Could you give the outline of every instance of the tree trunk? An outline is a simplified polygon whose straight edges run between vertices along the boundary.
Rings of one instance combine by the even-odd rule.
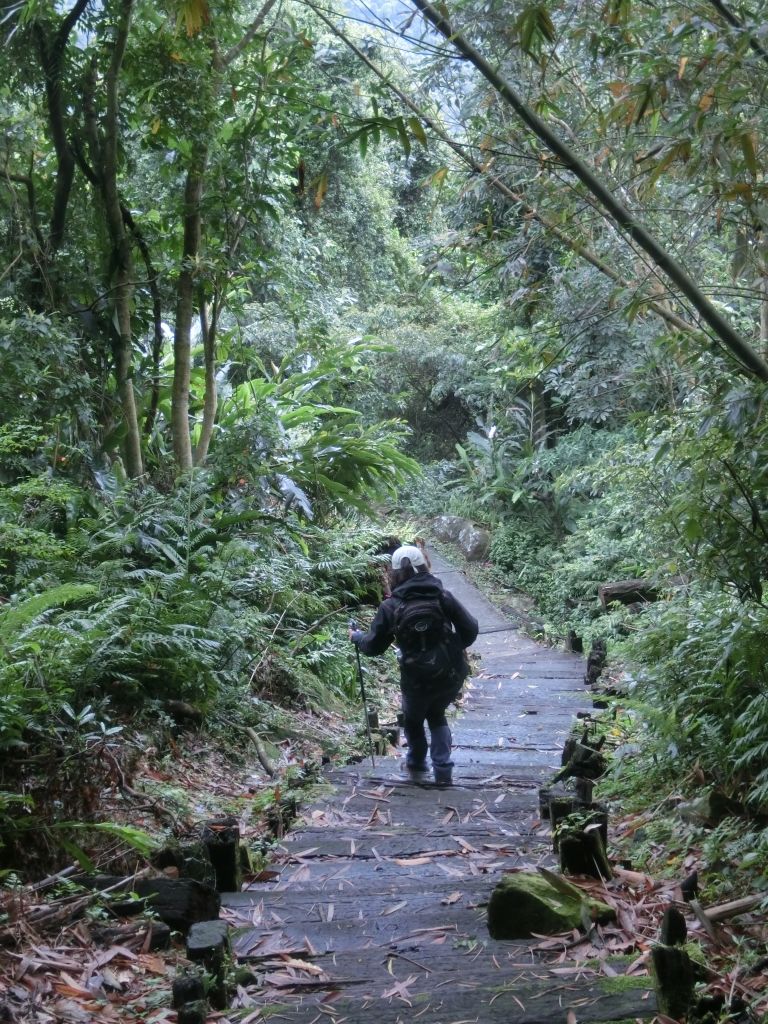
[[[119,78],[131,23],[133,0],[122,0],[112,56],[106,79],[107,107],[104,125],[102,156],[101,186],[109,235],[116,269],[114,294],[116,327],[118,336],[115,345],[115,370],[126,436],[124,446],[126,472],[131,479],[143,476],[141,441],[133,383],[132,363],[133,359],[131,306],[134,287],[134,272],[130,239],[126,231],[117,184],[118,156]]]
[[[189,471],[193,464],[189,417],[191,358],[191,339],[197,266],[200,253],[201,233],[201,204],[204,176],[208,153],[206,146],[200,146],[194,156],[187,173],[184,200],[184,231],[181,269],[178,277],[176,317],[174,337],[174,368],[172,388],[172,407],[171,420],[174,454],[179,470]]]
[[[147,284],[152,300],[153,339],[151,352],[152,368],[152,379],[149,410],[144,423],[143,431],[145,436],[151,436],[159,408],[160,386],[160,363],[163,345],[162,314],[162,302],[158,282],[158,272],[154,265],[149,247],[133,217],[130,210],[122,203],[121,208],[124,225],[129,231],[142,256],[147,274]]]
[[[215,423],[217,407],[216,356],[216,336],[218,316],[218,293],[214,298],[211,317],[209,321],[207,305],[203,297],[200,301],[200,321],[204,350],[205,380],[205,393],[203,415],[200,437],[194,453],[194,466],[203,465],[206,459]]]
[[[768,364],[752,347],[708,299],[704,293],[672,255],[658,241],[576,153],[551,130],[544,120],[525,104],[512,87],[450,24],[447,19],[426,0],[412,0],[429,22],[468,59],[528,127],[598,201],[623,233],[648,254],[655,264],[687,299],[727,350],[731,352],[740,365],[762,380],[768,381]]]
[[[46,100],[50,129],[57,160],[57,167],[50,223],[48,245],[49,252],[55,253],[63,243],[67,212],[75,171],[75,158],[66,132],[65,117],[66,105],[63,98],[61,86],[63,61],[70,34],[87,7],[89,0],[77,0],[76,4],[60,24],[52,39],[47,36],[41,23],[35,23],[34,31],[45,82]]]
[[[215,344],[216,324],[220,310],[217,300],[209,331],[204,331],[206,381],[203,420],[200,440],[193,455],[191,441],[189,410],[191,362],[191,332],[194,313],[194,299],[202,233],[201,203],[209,154],[206,145],[200,144],[194,153],[187,175],[184,202],[184,234],[181,269],[177,286],[177,302],[174,341],[174,366],[171,421],[174,455],[180,470],[187,471],[205,460],[215,420],[217,400],[215,376]],[[266,0],[241,38],[223,57],[219,57],[214,44],[212,67],[217,73],[232,65],[247,49],[278,0]],[[201,325],[205,315],[201,306]]]

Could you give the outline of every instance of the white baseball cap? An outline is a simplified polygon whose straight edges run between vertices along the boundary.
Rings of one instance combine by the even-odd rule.
[[[403,566],[403,561],[408,560],[411,566],[415,568],[427,566],[427,561],[421,549],[414,545],[405,545],[396,549],[391,556],[391,562],[393,570],[400,570]]]

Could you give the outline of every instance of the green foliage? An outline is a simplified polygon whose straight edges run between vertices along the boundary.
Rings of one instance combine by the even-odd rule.
[[[686,562],[702,575],[727,587],[733,586],[743,600],[762,601],[764,581],[768,575],[768,509],[766,505],[768,466],[765,455],[768,438],[765,404],[768,393],[765,386],[727,383],[715,380],[710,383],[710,400],[693,414],[677,420],[658,439],[656,462],[667,462],[679,483],[670,508],[685,546]]]
[[[0,425],[0,468],[4,483],[17,477],[34,471],[35,465],[39,467],[40,449],[47,443],[48,435],[39,425],[22,420],[16,420]]]
[[[97,383],[94,377],[94,354],[86,340],[87,332],[78,328],[76,320],[59,311],[46,314],[22,308],[11,298],[0,298],[0,360],[4,368],[0,380],[0,419],[5,420],[16,414],[24,418],[15,427],[11,421],[0,425],[0,474],[39,464],[39,448],[57,434],[71,443],[88,438],[95,420],[92,402]]]
[[[97,593],[97,588],[92,585],[70,583],[51,588],[39,594],[32,595],[17,603],[5,608],[0,614],[0,641],[8,642],[14,633],[19,633],[32,621],[43,615],[49,609],[62,608],[72,604],[84,601]]]
[[[765,387],[745,383],[721,357],[679,337],[646,313],[649,299],[674,307],[675,297],[588,207],[575,181],[439,52],[420,69],[413,47],[404,71],[372,29],[364,48],[407,91],[423,69],[429,119],[449,125],[492,173],[463,174],[414,116],[305,10],[277,5],[247,48],[234,52],[253,11],[239,3],[177,12],[140,2],[120,74],[115,181],[128,252],[118,250],[99,189],[107,114],[103,84],[115,36],[115,7],[89,4],[65,46],[52,91],[41,56],[65,14],[47,1],[8,11],[9,44],[0,57],[6,107],[0,281],[0,746],[11,764],[33,746],[56,765],[51,793],[66,794],[77,770],[106,771],[113,727],[104,707],[165,718],[164,701],[179,697],[205,708],[211,721],[285,723],[296,708],[346,708],[357,692],[344,626],[349,609],[376,595],[378,530],[357,515],[400,493],[422,515],[456,511],[492,528],[491,558],[506,580],[535,597],[549,635],[629,637],[656,732],[677,762],[700,766],[762,809],[768,800],[763,608],[768,534]],[[751,15],[738,33],[718,20],[712,4],[670,5],[665,19],[643,4],[610,3],[597,10],[570,0],[509,4],[464,0],[455,15],[543,118],[583,148],[612,185],[752,337],[765,277],[764,63],[750,45]],[[192,349],[187,422],[195,445],[203,438],[202,408],[214,383],[219,405],[205,465],[179,480],[171,454],[171,381],[187,367],[169,351],[173,332],[188,333]],[[599,583],[636,575],[654,580],[663,601],[641,613],[598,605]],[[127,376],[118,386],[115,270],[129,254],[132,263]],[[126,391],[133,391],[146,473],[139,483],[125,483]],[[534,206],[628,282],[579,264],[561,234],[547,238]],[[200,245],[181,258],[191,227],[185,184],[191,169],[201,171]],[[86,806],[54,810],[37,798],[36,811],[75,822]],[[0,817],[27,813],[10,785]]]
[[[698,589],[651,610],[648,622],[630,650],[643,669],[640,679],[640,691],[649,706],[664,709],[654,720],[655,728],[673,747],[675,752],[687,765],[698,763],[712,779],[745,795],[756,809],[768,805],[768,775],[765,759],[768,748],[768,703],[765,699],[766,679],[764,651],[768,632],[768,615],[762,606],[741,603],[734,594]]]

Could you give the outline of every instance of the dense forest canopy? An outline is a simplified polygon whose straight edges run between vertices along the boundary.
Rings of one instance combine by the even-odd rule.
[[[89,815],[88,802],[70,785],[74,762],[61,760],[55,785],[40,776],[35,759],[77,743],[78,757],[107,769],[111,723],[133,713],[169,715],[167,700],[185,700],[243,728],[286,729],[296,707],[345,707],[356,692],[343,629],[350,610],[375,591],[386,505],[420,518],[453,511],[488,526],[498,583],[535,598],[542,637],[608,637],[633,671],[656,738],[658,765],[694,766],[757,812],[768,803],[766,637],[768,303],[765,87],[768,77],[768,42],[761,4],[563,0],[348,3],[342,12],[315,1],[16,0],[2,6],[0,186],[0,744],[6,753],[0,803],[2,840],[12,850],[33,803],[53,821]],[[662,599],[643,608],[599,607],[598,584],[629,577],[647,579]]]

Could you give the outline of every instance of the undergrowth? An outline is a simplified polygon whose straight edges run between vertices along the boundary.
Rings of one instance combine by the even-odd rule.
[[[359,514],[327,515],[322,525],[243,502],[239,494],[224,500],[216,476],[198,471],[169,493],[126,485],[113,495],[93,493],[40,476],[3,491],[7,527],[13,515],[28,532],[20,539],[7,528],[2,540],[0,575],[10,597],[0,615],[0,864],[16,865],[32,825],[41,832],[28,870],[42,869],[62,846],[61,821],[97,822],[102,790],[129,785],[140,758],[142,741],[159,751],[172,748],[179,729],[206,729],[212,740],[226,746],[249,729],[276,742],[312,742],[323,756],[343,755],[356,746],[358,726],[329,728],[322,715],[360,722],[358,676],[347,635],[347,619],[381,600],[380,550],[389,533]],[[319,717],[316,727],[307,725],[313,713]],[[378,687],[368,684],[375,704]]]

